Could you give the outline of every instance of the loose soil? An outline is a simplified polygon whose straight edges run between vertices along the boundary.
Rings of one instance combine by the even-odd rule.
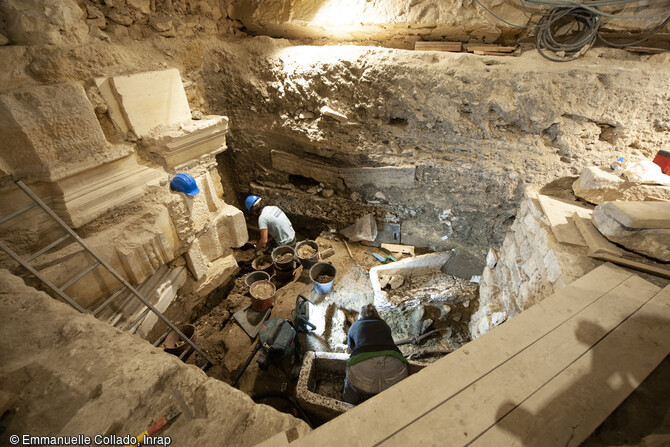
[[[330,275],[324,275],[326,274],[317,276],[316,281],[317,282],[322,284],[326,284],[329,283],[334,280],[334,276]]]
[[[276,257],[276,262],[279,263],[285,263],[289,262],[294,259],[294,255],[291,253],[286,253]]]
[[[256,270],[264,270],[268,268],[272,265],[272,262],[266,258],[261,259],[260,257],[256,262],[255,265]]]
[[[252,296],[258,299],[264,299],[271,298],[274,294],[276,290],[273,284],[269,282],[265,281],[260,281],[255,283],[254,283],[250,289],[250,292]]]
[[[308,259],[312,258],[317,255],[317,250],[312,247],[308,245],[302,245],[297,251],[298,257],[304,259]]]

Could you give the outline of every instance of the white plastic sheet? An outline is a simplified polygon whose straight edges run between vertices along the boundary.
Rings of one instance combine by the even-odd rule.
[[[371,241],[375,240],[378,232],[376,222],[372,214],[368,214],[360,218],[352,225],[341,230],[339,232],[351,241],[363,241],[361,240]]]

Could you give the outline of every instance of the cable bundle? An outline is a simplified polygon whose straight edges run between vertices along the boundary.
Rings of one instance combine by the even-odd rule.
[[[520,0],[522,7],[532,15],[541,15],[537,25],[525,26],[516,25],[506,21],[495,14],[478,0],[474,0],[483,8],[499,20],[511,26],[535,30],[535,36],[538,52],[544,57],[550,60],[560,62],[574,60],[591,48],[597,39],[608,45],[616,47],[624,47],[638,44],[647,40],[664,27],[670,20],[670,0],[657,1],[654,5],[645,8],[650,9],[663,3],[665,7],[654,13],[646,15],[627,15],[621,14],[630,3],[638,3],[642,0],[587,0],[582,2],[574,0]],[[623,44],[618,44],[608,41],[600,34],[599,29],[603,17],[615,19],[651,19],[661,17],[666,18],[644,37],[636,41]],[[543,8],[549,8],[548,12],[540,12],[529,9],[530,5]],[[620,10],[616,12],[607,12],[604,10],[613,8]]]

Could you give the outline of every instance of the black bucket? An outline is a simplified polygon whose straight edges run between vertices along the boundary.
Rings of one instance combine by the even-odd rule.
[[[301,242],[296,245],[295,253],[299,261],[305,269],[309,269],[313,266],[318,262],[319,253],[319,249],[318,244],[314,241],[310,240],[306,240]],[[313,256],[308,258],[304,258],[300,256],[301,247],[306,246],[313,248],[315,252]]]
[[[276,268],[284,271],[289,270],[294,270],[295,252],[293,247],[287,245],[283,245],[276,248],[272,251],[272,259]],[[281,262],[276,261],[279,257],[288,253],[292,254],[290,260]]]
[[[270,276],[267,272],[263,271],[255,271],[246,275],[245,279],[244,280],[245,284],[250,288],[252,284],[258,281],[265,280],[269,281],[271,277]]]

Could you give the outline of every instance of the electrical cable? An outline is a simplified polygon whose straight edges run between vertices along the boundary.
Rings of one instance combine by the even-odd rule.
[[[559,62],[574,60],[592,47],[597,37],[598,28],[600,24],[600,17],[588,10],[581,8],[561,8],[552,10],[550,14],[541,18],[538,25],[544,25],[538,28],[535,36],[537,51],[545,58],[552,61]],[[547,51],[554,52],[556,56],[550,56]]]
[[[663,28],[670,20],[670,8],[663,8],[655,13],[643,15],[622,15],[630,3],[637,3],[641,0],[590,0],[585,1],[571,0],[519,0],[523,9],[530,14],[528,21],[532,21],[534,16],[540,16],[536,25],[519,25],[508,22],[494,13],[479,0],[475,0],[476,3],[497,19],[510,26],[535,31],[535,39],[538,51],[546,59],[557,62],[563,62],[573,60],[579,57],[591,48],[597,40],[607,45],[620,48],[641,43],[649,39]],[[659,17],[666,17],[663,21],[644,37],[638,40],[624,44],[618,44],[609,41],[602,36],[599,29],[603,22],[602,18],[615,19],[650,19]],[[553,8],[548,11],[534,10],[531,7],[546,8]],[[647,6],[646,10],[652,9],[659,4]],[[557,56],[550,56],[548,52],[553,52]],[[611,8],[620,9],[615,13]],[[610,12],[602,10],[608,7]]]

